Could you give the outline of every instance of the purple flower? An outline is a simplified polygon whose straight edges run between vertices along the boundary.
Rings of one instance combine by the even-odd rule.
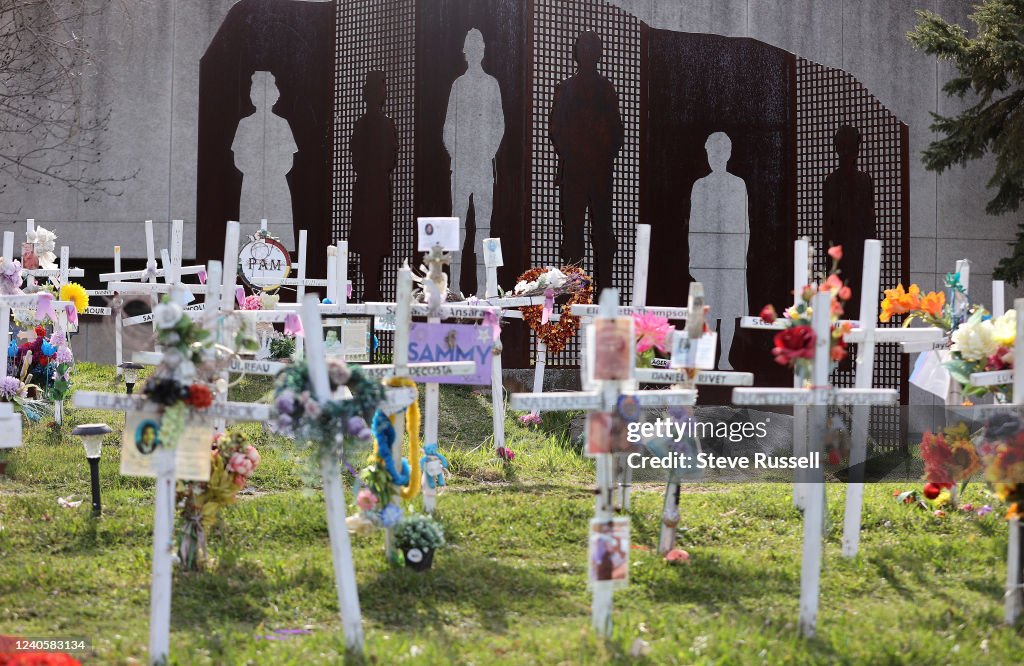
[[[0,379],[0,399],[6,400],[10,400],[22,393],[24,389],[23,383],[16,377],[11,376],[7,376]]]
[[[356,438],[361,442],[366,443],[373,439],[373,433],[371,429],[367,427],[365,427],[356,434]]]
[[[367,428],[367,424],[363,418],[358,415],[347,420],[347,430],[349,435],[357,435],[363,430]]]
[[[992,507],[989,505],[985,505],[977,510],[977,516],[985,516],[993,511]]]
[[[292,422],[292,418],[287,414],[279,414],[277,421],[277,429],[281,432],[287,432],[291,428]]]
[[[280,393],[275,402],[275,408],[280,413],[289,415],[294,412],[295,404],[295,397],[293,393],[289,391]]]
[[[59,346],[55,354],[55,360],[58,364],[63,363],[70,363],[74,360],[72,352],[70,348],[66,346]]]
[[[398,505],[392,504],[388,504],[381,512],[381,524],[385,527],[393,527],[402,518],[402,510]]]

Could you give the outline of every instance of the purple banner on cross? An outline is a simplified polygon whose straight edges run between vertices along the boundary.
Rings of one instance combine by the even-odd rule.
[[[491,368],[494,343],[492,329],[486,326],[462,324],[428,323],[412,323],[410,328],[409,355],[408,362],[413,363],[474,361],[476,365],[476,373],[469,375],[424,378],[420,381],[429,382],[474,385],[489,385],[491,380]]]

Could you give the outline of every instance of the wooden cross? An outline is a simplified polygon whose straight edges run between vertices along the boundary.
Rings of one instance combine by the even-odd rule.
[[[872,389],[875,352],[876,343],[936,343],[945,339],[944,331],[936,328],[875,328],[878,316],[881,246],[881,241],[866,239],[864,249],[864,261],[860,291],[861,303],[860,307],[861,321],[845,337],[846,342],[857,345],[855,387],[861,389]],[[847,488],[842,545],[842,556],[848,558],[856,557],[858,551],[863,499],[863,482],[866,460],[870,408],[864,405],[854,406],[853,412],[849,461],[851,475]]]
[[[746,372],[722,371],[684,367],[671,369],[639,368],[635,370],[636,380],[642,384],[670,384],[677,388],[695,390],[698,385],[749,386],[753,384],[753,374]],[[659,554],[664,555],[675,547],[678,520],[678,505],[681,485],[677,474],[670,471],[666,487],[662,516],[662,524],[658,548]],[[692,282],[689,288],[686,325],[684,330],[674,330],[673,336],[685,335],[694,344],[702,336],[704,329],[704,297],[702,283]],[[623,507],[628,509],[628,486],[625,486]],[[624,477],[624,482],[628,484],[631,474]],[[626,466],[625,470],[630,473],[633,468]]]
[[[160,447],[153,454],[153,467],[156,473],[149,639],[149,660],[151,664],[166,664],[169,654],[169,642],[172,586],[172,569],[175,549],[173,531],[175,508],[175,491],[176,475],[174,450]],[[77,391],[72,398],[76,407],[131,413],[161,414],[159,407],[144,397],[88,391]],[[192,416],[202,422],[217,418],[239,422],[243,421],[266,422],[270,417],[269,405],[224,402],[216,404]]]
[[[1024,546],[1024,530],[1019,519],[1008,520],[1007,578],[1004,601],[1004,622],[1011,626],[1015,625],[1020,617],[1024,606]],[[970,378],[971,384],[979,386],[1013,384],[1013,398],[1009,404],[986,405],[977,408],[981,417],[1009,410],[1019,414],[1021,405],[1024,404],[1024,372],[1018,374],[1015,369],[1024,367],[1024,342],[1018,337],[1013,349],[1014,367],[1007,370],[973,373]],[[1024,299],[1016,299],[1014,303],[1017,331],[1024,331]],[[1024,478],[1018,482],[1024,483]]]
[[[675,389],[656,391],[642,391],[631,388],[632,379],[596,381],[593,390],[566,392],[511,394],[510,399],[510,408],[528,411],[555,411],[578,410],[609,413],[617,409],[621,398],[633,399],[640,408],[649,407],[692,406],[696,399],[696,392],[688,389]],[[597,474],[597,495],[594,519],[610,522],[614,516],[614,454],[598,454],[596,458]],[[593,583],[592,624],[600,636],[609,636],[612,628],[612,605],[613,585],[612,581],[597,581]],[[601,294],[597,320],[613,320],[619,311],[618,304],[618,290],[606,289]]]
[[[809,454],[812,465],[808,472],[809,482],[816,487],[806,495],[804,510],[804,539],[802,556],[800,607],[800,630],[805,637],[814,637],[819,597],[825,500],[824,469],[820,464],[820,455],[828,430],[826,410],[828,405],[866,405],[895,404],[899,397],[898,391],[891,389],[836,389],[829,386],[831,334],[830,310],[832,298],[830,292],[819,292],[814,295],[812,303],[812,323],[815,336],[814,356],[810,388],[738,388],[733,390],[733,403],[742,406],[810,405],[815,407],[808,419],[810,438]],[[819,464],[813,464],[815,453]]]

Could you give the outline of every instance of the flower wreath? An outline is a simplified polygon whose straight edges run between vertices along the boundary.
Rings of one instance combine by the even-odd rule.
[[[274,395],[272,430],[293,438],[300,449],[308,450],[311,467],[318,470],[321,459],[327,456],[335,456],[351,468],[353,461],[363,461],[374,441],[373,433],[368,425],[384,395],[381,383],[368,377],[357,367],[350,367],[338,360],[327,360],[327,366],[331,393],[344,386],[353,394],[351,399],[332,399],[322,404],[313,397],[313,389],[306,361],[297,362],[284,369],[277,377]]]
[[[570,315],[572,305],[593,303],[593,280],[577,266],[568,266],[561,271],[568,279],[565,286],[558,293],[571,293],[570,299],[561,308],[561,315],[558,320],[542,323],[544,306],[540,305],[521,307],[522,317],[531,329],[547,347],[549,353],[556,354],[563,350],[569,339],[576,335],[580,322],[579,317]],[[532,268],[520,275],[516,282],[535,282],[550,269],[544,268]]]

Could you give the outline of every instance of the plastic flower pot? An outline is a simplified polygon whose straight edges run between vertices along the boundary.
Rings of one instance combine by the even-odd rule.
[[[418,571],[424,571],[431,568],[434,554],[434,549],[427,549],[423,550],[418,548],[411,548],[404,551],[404,557],[406,566]]]

